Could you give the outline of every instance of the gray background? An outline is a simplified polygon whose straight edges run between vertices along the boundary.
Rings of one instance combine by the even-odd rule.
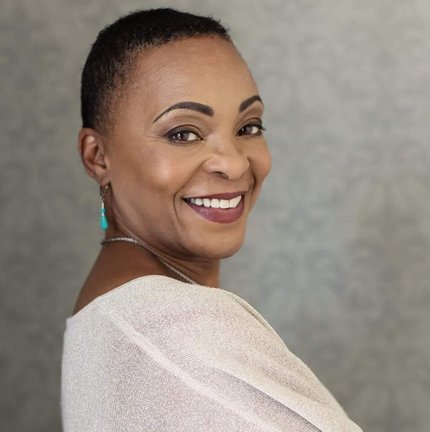
[[[368,432],[428,431],[430,427],[430,339],[429,335],[430,223],[430,2],[387,0],[323,0],[211,1],[174,1],[174,7],[198,13],[212,13],[228,24],[239,47],[252,68],[266,104],[266,132],[274,157],[274,167],[251,221],[247,241],[240,253],[224,263],[223,287],[244,297],[266,317],[294,353],[304,360],[362,428]],[[161,1],[92,1],[2,0],[0,7],[1,142],[0,165],[1,286],[0,429],[10,431],[60,431],[60,367],[64,321],[71,312],[78,291],[98,251],[101,234],[98,227],[98,191],[81,166],[75,145],[79,125],[79,79],[85,56],[98,31],[120,15],[136,8],[169,5]]]

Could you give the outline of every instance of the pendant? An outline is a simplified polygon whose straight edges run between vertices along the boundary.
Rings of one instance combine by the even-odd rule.
[[[102,203],[102,205],[100,209],[100,226],[102,230],[106,231],[108,227],[108,221],[106,215],[106,211],[104,207],[104,203]]]

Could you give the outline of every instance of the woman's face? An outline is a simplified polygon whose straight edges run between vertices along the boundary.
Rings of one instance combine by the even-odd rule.
[[[259,193],[263,180],[270,170],[271,162],[270,155],[261,131],[263,106],[259,99],[256,85],[245,63],[233,45],[221,39],[211,36],[173,42],[144,52],[138,59],[137,70],[115,110],[113,131],[105,137],[111,189],[111,212],[119,229],[171,257],[190,259],[216,259],[229,256],[238,250],[243,242],[248,215]]]

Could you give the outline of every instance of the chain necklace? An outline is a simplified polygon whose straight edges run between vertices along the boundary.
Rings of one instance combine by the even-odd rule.
[[[150,250],[143,244],[136,240],[130,237],[124,236],[120,236],[116,237],[113,237],[105,239],[99,242],[102,245],[118,241],[124,241],[138,245],[142,247],[156,257],[160,262],[162,264],[171,271],[187,282],[193,284],[198,284],[196,282],[174,267],[159,256]]]

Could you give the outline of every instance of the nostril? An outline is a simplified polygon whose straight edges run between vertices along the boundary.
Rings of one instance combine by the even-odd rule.
[[[218,174],[224,178],[228,180],[229,180],[229,177],[227,173],[221,171],[217,171],[214,173]]]
[[[240,178],[249,170],[250,162],[247,155],[239,152],[233,153],[229,151],[221,151],[221,149],[216,149],[219,151],[214,151],[205,161],[203,164],[203,168],[206,172],[222,176],[223,179],[233,180]]]

